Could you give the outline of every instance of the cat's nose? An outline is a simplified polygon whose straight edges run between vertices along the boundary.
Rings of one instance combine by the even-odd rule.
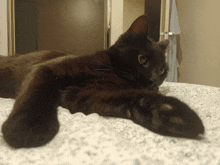
[[[151,78],[150,79],[153,83],[157,78],[157,74],[154,72],[153,71]]]

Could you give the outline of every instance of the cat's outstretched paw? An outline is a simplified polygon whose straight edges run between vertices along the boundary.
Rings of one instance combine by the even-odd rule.
[[[59,129],[59,124],[57,118],[53,116],[46,118],[39,118],[35,117],[31,118],[31,117],[24,114],[20,114],[7,119],[5,123],[3,124],[2,128],[3,136],[5,140],[11,147],[16,148],[25,148],[36,147],[44,145],[54,138],[53,137],[57,134],[57,133]]]
[[[149,107],[149,99],[142,98],[140,101],[140,107],[136,109],[133,110],[133,117],[135,122],[151,130],[156,133],[164,135],[171,136],[189,138],[197,138],[199,134],[203,134],[205,130],[202,122],[198,115],[188,106],[184,103],[175,98],[171,97],[165,97],[161,96],[163,97],[152,99]]]

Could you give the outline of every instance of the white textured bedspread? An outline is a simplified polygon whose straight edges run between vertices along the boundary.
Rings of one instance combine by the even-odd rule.
[[[167,137],[156,134],[128,120],[116,118],[105,118],[96,114],[92,114],[87,116],[82,113],[78,113],[71,115],[68,110],[59,107],[59,113],[60,129],[58,133],[52,141],[46,145],[42,147],[27,149],[11,149],[4,141],[0,131],[0,165],[30,165],[34,164],[39,165],[123,165],[140,165],[144,164],[149,165],[153,164],[158,165],[168,164],[175,165],[220,165],[220,88],[180,83],[165,83],[161,86],[160,90],[168,95],[176,97],[185,102],[195,110],[201,118],[205,126],[206,132],[203,140],[194,140],[179,138]],[[14,100],[10,99],[4,99],[0,98],[0,126],[5,121],[13,106]]]

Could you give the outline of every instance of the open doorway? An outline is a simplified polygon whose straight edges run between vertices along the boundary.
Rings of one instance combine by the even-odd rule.
[[[161,0],[145,0],[145,14],[147,14],[149,18],[149,25],[148,34],[149,38],[150,38],[157,42],[158,40],[159,42],[160,34],[160,27],[161,11]]]
[[[61,50],[65,49],[74,54],[81,55],[89,54],[97,51],[103,49],[105,44],[104,41],[106,36],[104,35],[105,27],[104,23],[106,15],[105,14],[105,1],[85,0],[76,1],[70,0],[52,0],[54,1],[48,0],[43,1],[35,0],[15,0],[14,10],[15,26],[15,50],[16,54],[22,54],[38,50],[46,50],[56,49]]]

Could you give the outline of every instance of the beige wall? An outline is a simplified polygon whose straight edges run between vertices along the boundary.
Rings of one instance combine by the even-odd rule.
[[[8,55],[8,31],[7,20],[8,22],[7,17],[7,0],[1,0],[0,3],[0,55],[4,55],[4,56]]]
[[[112,0],[111,3],[111,26],[110,39],[110,43],[111,45],[115,43],[115,42],[121,34],[128,30],[128,29],[131,25],[135,19],[144,14],[145,10],[145,0]]]
[[[137,18],[145,13],[145,0],[124,0],[124,7],[123,24],[123,32],[125,32],[131,25],[136,18],[137,20]]]
[[[98,2],[93,1],[89,0],[55,0],[51,1],[41,1],[39,9],[38,30],[38,50],[49,49],[67,49],[75,54],[80,55],[90,54],[104,48],[104,5],[102,1]]]
[[[219,19],[220,13],[220,0],[177,0],[177,4],[181,33],[179,41],[178,50],[178,56],[182,56],[182,61],[179,68],[179,81],[182,82],[200,84],[220,87],[220,17]]]
[[[114,44],[118,39],[118,38],[123,32],[123,21],[124,23],[123,19],[124,15],[123,17],[124,7],[124,0],[112,0],[111,3],[111,10],[110,8],[111,12],[110,14],[109,12],[111,18],[110,25],[110,46]]]

